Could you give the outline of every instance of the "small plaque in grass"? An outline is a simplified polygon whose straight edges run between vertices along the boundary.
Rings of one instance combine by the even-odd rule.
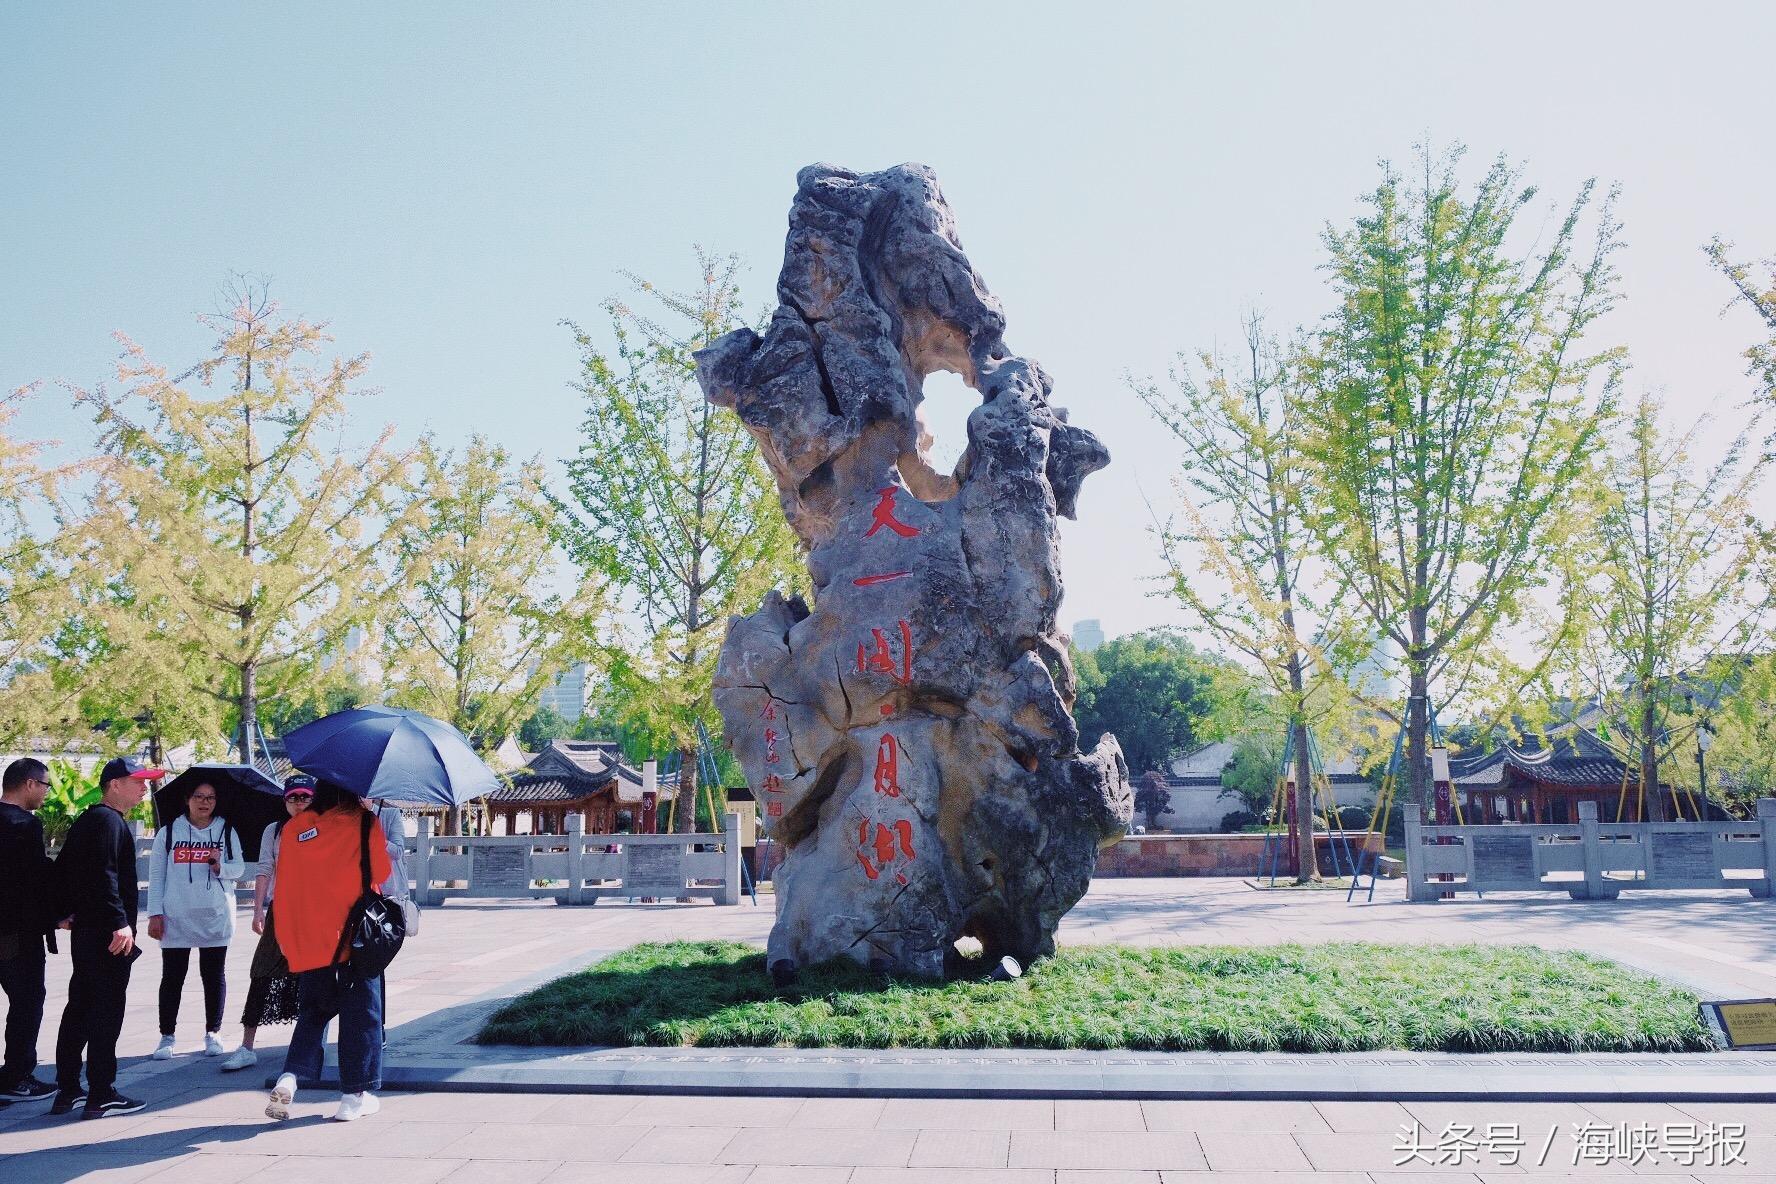
[[[1738,1049],[1776,1049],[1776,999],[1754,999],[1705,1002],[1702,1006],[1724,1036],[1728,1047]]]

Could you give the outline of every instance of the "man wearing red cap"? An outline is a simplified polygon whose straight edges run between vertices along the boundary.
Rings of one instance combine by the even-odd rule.
[[[165,773],[129,756],[109,760],[100,773],[102,800],[85,811],[73,824],[57,861],[58,879],[66,895],[72,967],[67,999],[57,1043],[57,1096],[50,1113],[65,1115],[84,1100],[84,1119],[134,1113],[145,1105],[116,1092],[116,1043],[123,1023],[131,964],[140,951],[136,944],[138,893],[134,839],[124,815],[143,801],[149,783]],[[87,1080],[86,1089],[80,1087],[83,1054]]]

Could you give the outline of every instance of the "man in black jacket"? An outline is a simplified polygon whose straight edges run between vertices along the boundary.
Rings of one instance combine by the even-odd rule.
[[[71,930],[72,972],[57,1044],[57,1096],[50,1113],[67,1113],[85,1099],[84,1119],[138,1112],[145,1104],[116,1093],[116,1041],[123,1025],[131,963],[140,952],[135,941],[138,895],[134,837],[123,815],[142,802],[149,782],[165,773],[134,758],[120,757],[107,762],[100,774],[103,798],[74,821],[57,861],[57,874]],[[81,1090],[82,1054],[86,1062],[87,1089]]]
[[[42,806],[49,786],[47,766],[31,757],[14,760],[0,777],[0,986],[7,998],[4,1063],[0,1065],[0,1105],[46,1100],[56,1088],[35,1078],[37,1046],[45,999],[46,941],[52,950],[55,918],[51,906],[53,865],[46,854],[43,827],[34,812]]]

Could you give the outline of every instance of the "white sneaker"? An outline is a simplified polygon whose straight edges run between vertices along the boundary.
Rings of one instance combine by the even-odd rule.
[[[236,1071],[257,1065],[257,1059],[255,1050],[243,1046],[237,1049],[222,1062],[220,1068],[224,1071]]]
[[[285,1073],[278,1077],[271,1092],[265,1111],[267,1117],[280,1121],[289,1118],[289,1108],[296,1094],[297,1080],[293,1074]]]
[[[368,1091],[358,1093],[342,1094],[339,1107],[333,1117],[335,1121],[346,1122],[377,1113],[380,1108],[380,1101]]]
[[[151,1055],[152,1059],[164,1061],[172,1059],[174,1055],[174,1037],[170,1035],[164,1035]]]
[[[225,1055],[227,1050],[216,1032],[210,1032],[205,1035],[204,1048],[204,1055],[211,1057],[219,1057]]]

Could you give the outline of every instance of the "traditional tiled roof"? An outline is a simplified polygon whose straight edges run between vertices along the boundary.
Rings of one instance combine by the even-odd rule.
[[[620,746],[616,742],[556,740],[530,758],[527,766],[513,774],[510,784],[486,796],[489,803],[522,804],[578,801],[608,793],[618,802],[634,804],[642,802],[642,773],[622,762]],[[657,778],[660,801],[670,800],[676,791],[677,775]]]
[[[1501,786],[1512,773],[1522,780],[1564,788],[1616,787],[1622,783],[1626,766],[1603,743],[1584,728],[1570,727],[1545,740],[1530,735],[1520,744],[1505,743],[1490,752],[1451,761],[1451,774],[1458,787],[1483,788]]]

